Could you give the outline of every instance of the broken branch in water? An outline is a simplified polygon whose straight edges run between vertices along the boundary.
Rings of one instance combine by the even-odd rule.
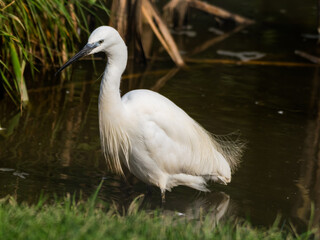
[[[237,14],[232,13],[216,6],[203,2],[199,0],[185,0],[189,2],[189,6],[200,10],[216,16],[225,19],[231,19],[237,23],[240,24],[252,24],[254,21],[241,16]]]
[[[193,49],[188,55],[189,56],[191,56],[199,53],[204,51],[210,47],[211,47],[216,44],[224,40],[234,34],[242,30],[245,26],[246,25],[240,25],[231,31],[218,36],[211,39],[210,39],[202,44]]]
[[[314,63],[319,64],[320,64],[320,58],[314,56],[305,52],[297,50],[296,49],[294,53],[299,56],[304,58]]]
[[[232,13],[226,10],[211,4],[198,0],[171,0],[170,2],[165,5],[163,9],[166,11],[171,12],[171,17],[172,15],[173,9],[176,9],[179,13],[179,6],[183,5],[181,4],[183,3],[187,3],[188,7],[192,7],[199,10],[210,14],[223,19],[230,19],[234,21],[239,24],[250,24],[254,23],[254,21],[250,19],[244,17],[237,14]],[[185,9],[183,12],[186,13]],[[182,18],[181,15],[180,18]]]
[[[223,50],[219,50],[216,52],[220,55],[228,56],[232,57],[236,57],[240,59],[240,60],[244,62],[253,60],[261,58],[265,56],[265,54],[263,53],[258,52],[254,51],[250,51],[236,52]]]
[[[227,64],[246,65],[259,65],[270,66],[289,67],[315,67],[318,65],[309,63],[285,62],[279,62],[263,61],[253,60],[245,62],[244,61],[225,59],[200,59],[188,58],[184,60],[188,63],[193,63],[212,64]]]

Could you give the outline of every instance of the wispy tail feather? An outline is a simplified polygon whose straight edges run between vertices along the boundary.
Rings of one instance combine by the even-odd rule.
[[[240,160],[243,154],[244,150],[246,146],[246,142],[242,139],[239,131],[235,132],[234,132],[227,135],[217,135],[211,134],[212,139],[216,142],[215,143],[217,149],[223,156],[226,159],[230,166],[231,170],[231,172],[234,172],[240,164]]]

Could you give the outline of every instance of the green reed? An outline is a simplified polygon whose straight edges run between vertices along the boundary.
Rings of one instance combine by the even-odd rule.
[[[0,73],[3,85],[6,91],[15,103],[24,103],[28,101],[28,95],[26,83],[24,78],[25,68],[28,67],[33,75],[35,70],[37,70],[36,66],[41,66],[41,68],[46,68],[57,63],[61,64],[67,60],[66,52],[74,51],[76,44],[80,42],[80,35],[88,36],[89,20],[92,18],[102,23],[101,19],[97,16],[100,12],[110,14],[103,2],[94,0],[14,0],[10,1],[6,0],[0,0],[0,43],[1,47],[0,68]]]

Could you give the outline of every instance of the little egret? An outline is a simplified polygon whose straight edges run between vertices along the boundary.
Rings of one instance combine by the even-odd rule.
[[[122,74],[126,68],[127,60],[127,47],[119,34],[114,28],[107,26],[101,26],[93,31],[83,49],[62,66],[57,73],[81,57],[100,52],[106,53],[108,60],[100,86],[99,103],[99,124],[101,145],[107,162],[113,172],[123,176],[122,164],[138,178],[149,185],[154,185],[160,188],[163,202],[165,198],[165,191],[179,185],[184,185],[202,191],[208,191],[206,185],[209,180],[224,184],[231,182],[231,172],[237,167],[241,151],[241,146],[230,142],[226,143],[219,141],[196,122],[189,115],[167,98],[155,92],[148,90],[133,90],[121,97],[119,88]]]

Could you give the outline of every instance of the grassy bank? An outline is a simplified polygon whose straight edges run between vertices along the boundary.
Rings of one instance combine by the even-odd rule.
[[[100,203],[98,204],[94,197],[87,201],[76,202],[72,198],[68,197],[61,201],[49,204],[42,201],[35,205],[19,204],[12,198],[7,198],[0,200],[0,239],[35,239],[92,239],[96,240],[101,239],[242,239],[312,239],[311,231],[300,235],[280,231],[276,223],[271,227],[267,229],[255,228],[247,222],[221,222],[218,224],[214,224],[214,219],[209,216],[205,216],[192,220],[176,215],[164,215],[162,211],[137,211],[137,204],[133,203],[129,208],[125,215],[121,215],[112,207],[106,207]]]

